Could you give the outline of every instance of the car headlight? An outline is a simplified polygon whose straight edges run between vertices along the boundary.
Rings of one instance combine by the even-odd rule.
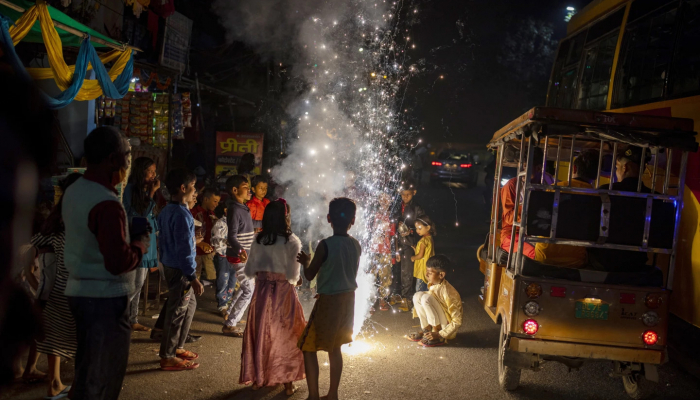
[[[657,313],[653,311],[648,311],[642,315],[642,320],[645,325],[650,327],[655,326],[658,324],[660,319]]]
[[[524,305],[523,309],[525,314],[529,317],[533,317],[538,315],[540,311],[540,307],[538,303],[534,301],[529,301]]]

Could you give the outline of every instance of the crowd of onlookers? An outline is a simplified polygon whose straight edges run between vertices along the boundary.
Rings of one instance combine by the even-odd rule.
[[[93,130],[84,141],[86,166],[84,174],[72,173],[60,182],[61,197],[35,231],[30,244],[23,247],[22,283],[41,311],[43,334],[35,340],[25,366],[15,358],[15,372],[27,381],[47,381],[47,396],[52,399],[118,399],[127,366],[132,331],[151,331],[151,338],[160,341],[160,366],[165,372],[198,369],[200,356],[185,346],[202,338],[189,333],[199,297],[208,285],[214,289],[224,335],[243,338],[240,381],[255,388],[283,384],[289,396],[297,390],[293,382],[307,378],[310,399],[319,399],[317,350],[328,351],[331,368],[330,398],[336,398],[342,370],[341,345],[352,342],[356,281],[362,249],[359,242],[347,233],[355,222],[356,202],[344,197],[331,200],[327,218],[334,235],[319,241],[312,256],[301,251],[302,242],[291,230],[292,209],[283,198],[267,199],[268,181],[250,171],[227,178],[224,193],[210,187],[197,188],[196,174],[184,169],[170,170],[161,184],[154,161],[142,156],[130,163],[130,143],[113,128],[104,127]],[[408,180],[401,189],[401,203],[390,217],[391,196],[382,194],[374,223],[381,227],[372,247],[371,268],[376,275],[381,311],[394,304],[403,312],[412,308],[422,327],[408,338],[429,347],[442,345],[454,337],[462,319],[462,307],[458,292],[445,280],[450,260],[434,252],[435,225],[415,202],[416,187]],[[158,270],[167,283],[167,298],[153,329],[138,322],[139,304],[148,274]],[[304,279],[315,282],[316,303],[307,322],[297,294]],[[69,386],[61,380],[61,359],[75,359],[74,381]],[[48,375],[35,368],[40,353],[48,355]],[[115,187],[127,181],[121,197]]]

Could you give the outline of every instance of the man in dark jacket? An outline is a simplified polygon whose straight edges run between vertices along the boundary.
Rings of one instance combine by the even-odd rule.
[[[410,260],[415,253],[411,246],[415,246],[420,238],[415,231],[415,221],[417,217],[424,214],[422,207],[415,202],[414,198],[416,191],[416,185],[411,181],[406,181],[403,185],[400,192],[402,200],[400,206],[396,207],[395,213],[392,219],[396,226],[395,230],[396,234],[396,259],[398,263],[394,265],[394,272],[395,292],[399,292],[403,298],[401,306],[398,308],[402,311],[406,311],[410,310],[410,301],[415,291],[414,279],[413,275],[414,263]],[[405,225],[405,228],[400,225]]]

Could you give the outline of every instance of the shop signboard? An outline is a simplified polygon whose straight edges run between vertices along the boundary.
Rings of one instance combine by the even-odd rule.
[[[260,169],[262,164],[263,146],[263,142],[264,134],[260,133],[222,132],[217,132],[216,139],[216,172],[217,176],[224,171],[232,171],[227,175],[237,174],[237,167],[242,156],[246,153],[251,153],[255,155],[255,174],[260,174]]]
[[[177,12],[167,18],[164,34],[164,38],[162,50],[160,57],[160,65],[182,72],[186,69],[189,56],[190,40],[193,24],[192,20]]]

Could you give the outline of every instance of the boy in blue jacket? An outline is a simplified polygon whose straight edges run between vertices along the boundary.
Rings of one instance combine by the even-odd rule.
[[[171,200],[158,216],[158,223],[161,228],[159,240],[161,250],[160,259],[164,267],[164,274],[167,281],[169,291],[165,315],[163,335],[160,348],[161,370],[173,371],[188,370],[198,368],[199,364],[191,361],[198,358],[197,354],[184,349],[185,344],[196,308],[196,295],[202,295],[204,288],[196,277],[195,246],[196,242],[193,215],[189,212],[188,204],[196,195],[195,185],[196,175],[184,169],[177,169],[168,173],[165,184],[171,196]]]

